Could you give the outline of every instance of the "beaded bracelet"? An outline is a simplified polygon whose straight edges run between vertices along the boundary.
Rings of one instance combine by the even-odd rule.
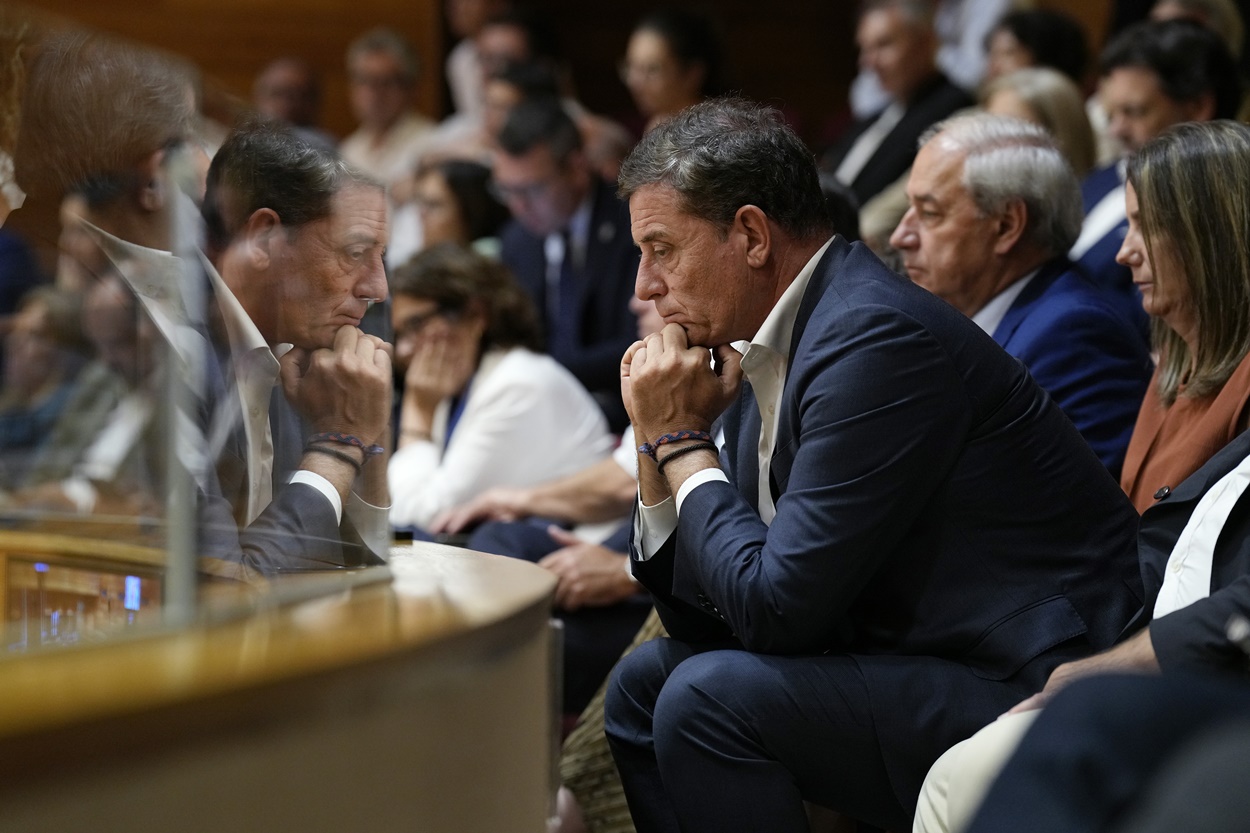
[[[657,459],[656,452],[659,446],[689,439],[698,440],[704,442],[711,442],[712,438],[711,434],[704,431],[690,430],[664,434],[657,438],[654,443],[644,443],[637,448],[639,452],[645,454],[655,460]]]
[[[380,445],[368,445],[359,438],[351,435],[334,432],[325,432],[312,435],[308,441],[309,445],[322,442],[330,442],[347,445],[361,449],[364,453],[365,458],[368,459],[383,453],[385,449]]]
[[[693,452],[703,450],[708,450],[715,453],[717,449],[714,443],[710,442],[701,442],[699,443],[677,449],[665,455],[657,464],[657,472],[662,474],[665,466],[674,459]]]
[[[329,448],[312,445],[310,444],[304,448],[304,453],[317,453],[335,458],[352,466],[359,475],[362,470],[362,464],[349,455],[345,453]]]

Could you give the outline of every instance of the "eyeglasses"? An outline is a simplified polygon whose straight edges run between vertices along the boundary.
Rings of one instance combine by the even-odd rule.
[[[622,83],[629,84],[632,80],[645,81],[651,81],[659,79],[669,73],[669,67],[663,64],[633,64],[623,60],[618,65],[618,73]]]
[[[488,191],[498,202],[505,203],[512,201],[531,202],[544,196],[549,192],[555,181],[555,177],[553,176],[536,182],[520,185],[506,185],[493,181],[488,184]]]
[[[459,323],[464,316],[464,310],[440,306],[428,312],[411,316],[395,326],[394,338],[397,343],[404,338],[418,336],[435,318],[441,318],[451,324]]]

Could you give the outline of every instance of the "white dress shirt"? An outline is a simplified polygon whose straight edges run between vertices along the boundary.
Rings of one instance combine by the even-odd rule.
[[[1069,252],[1069,258],[1076,262],[1126,218],[1125,188],[1126,164],[1122,159],[1117,168],[1121,184],[1107,192],[1087,214],[1083,222],[1080,236]]]
[[[983,331],[992,336],[1015,301],[1040,270],[1035,269],[1022,278],[1017,280],[995,296],[975,314],[971,316],[971,320],[980,327]]]
[[[1166,566],[1163,583],[1155,603],[1153,618],[1158,618],[1209,596],[1214,552],[1217,541],[1236,503],[1250,485],[1250,455],[1219,480],[1202,496],[1177,540]]]
[[[818,263],[831,243],[830,239],[815,253],[780,297],[751,341],[734,343],[734,347],[743,353],[742,366],[744,375],[751,385],[761,416],[761,425],[758,449],[759,493],[758,511],[765,524],[771,523],[776,513],[769,485],[769,475],[783,395],[794,325],[805,293]],[[717,466],[699,471],[685,480],[676,496],[653,506],[640,506],[635,529],[635,558],[646,561],[666,542],[676,529],[682,503],[693,490],[705,483],[714,481],[729,482],[725,472]]]

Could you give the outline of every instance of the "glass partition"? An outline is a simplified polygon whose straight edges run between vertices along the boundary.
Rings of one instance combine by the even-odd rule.
[[[382,564],[387,542],[386,518],[368,499],[385,485],[385,458],[376,463],[355,446],[326,446],[309,458],[310,440],[339,425],[331,396],[312,387],[326,375],[310,359],[314,350],[330,348],[334,335],[300,328],[327,318],[313,296],[292,304],[292,262],[316,269],[309,225],[326,220],[322,211],[306,222],[275,206],[269,230],[245,230],[235,209],[240,186],[227,175],[217,185],[217,226],[207,233],[202,213],[209,162],[229,130],[200,113],[202,91],[196,69],[177,57],[49,20],[19,6],[0,5],[0,435],[0,585],[5,647],[9,652],[87,643],[137,629],[193,622],[207,587],[220,596],[288,575],[348,571]],[[290,148],[272,137],[256,152],[261,167]],[[282,360],[294,366],[287,384],[279,377]],[[266,239],[263,265],[255,246]]]

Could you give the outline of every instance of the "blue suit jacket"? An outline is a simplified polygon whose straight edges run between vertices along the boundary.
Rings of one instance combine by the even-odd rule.
[[[903,807],[913,806],[924,773],[940,753],[1040,687],[1056,664],[1110,645],[1139,606],[1140,584],[1133,544],[1136,514],[1116,483],[1053,402],[1009,356],[963,314],[887,269],[865,248],[836,238],[813,276],[796,321],[769,482],[778,512],[769,527],[759,518],[755,496],[757,416],[749,390],[722,418],[727,439],[721,460],[731,482],[701,484],[684,501],[676,534],[648,562],[634,562],[635,575],[650,589],[670,635],[685,641],[738,640],[746,650],[797,655],[836,652],[853,655],[865,678],[890,780]]]
[[[1153,369],[1147,340],[1122,295],[1101,291],[1072,269],[1066,258],[1047,262],[1014,301],[992,336],[1010,354],[1021,360],[1036,381],[1059,405],[1114,477],[1118,479],[1131,433]]]
[[[1120,221],[1106,234],[1080,257],[1076,265],[1098,286],[1124,293],[1127,297],[1140,298],[1132,282],[1130,269],[1115,262],[1115,258],[1124,240],[1127,230],[1127,217],[1122,215]],[[1086,215],[1111,191],[1123,184],[1116,162],[1090,172],[1081,183],[1083,209]]]
[[[640,252],[633,244],[628,204],[617,197],[613,187],[595,179],[590,229],[579,288],[578,323],[581,344],[574,350],[552,355],[572,372],[603,405],[614,430],[622,430],[624,412],[620,397],[619,372],[621,357],[637,337],[637,319],[628,307],[633,294]],[[541,316],[545,314],[547,264],[543,238],[535,235],[513,220],[501,232],[501,258],[533,300]]]

